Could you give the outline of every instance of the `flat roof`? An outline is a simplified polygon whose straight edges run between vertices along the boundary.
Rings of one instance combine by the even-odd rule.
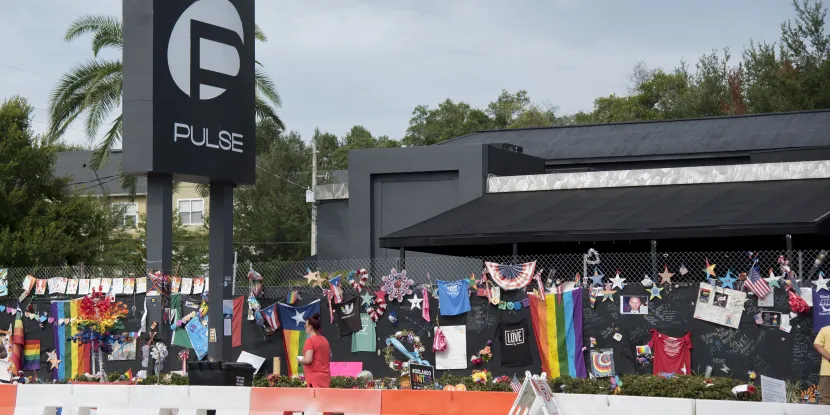
[[[424,247],[524,243],[696,238],[817,233],[830,212],[830,179],[754,182],[583,189],[504,193],[491,193],[420,223],[380,238],[381,248],[405,248],[417,250]]]

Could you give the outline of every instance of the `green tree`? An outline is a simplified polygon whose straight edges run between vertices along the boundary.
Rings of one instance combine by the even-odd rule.
[[[235,248],[239,255],[239,263],[256,262],[274,260],[296,260],[308,255],[310,236],[310,205],[305,202],[305,191],[310,185],[310,165],[311,149],[296,132],[283,133],[265,121],[260,123],[259,134],[272,136],[266,139],[271,145],[259,156],[256,185],[239,187],[234,194],[234,228]]]
[[[465,102],[457,102],[447,99],[432,110],[427,105],[420,105],[415,108],[405,136],[402,141],[406,146],[423,146],[435,144],[480,130],[486,130],[492,128],[492,121],[483,110],[474,108]]]
[[[107,265],[127,266],[136,269],[141,269],[146,266],[146,215],[142,214],[139,216],[136,230],[129,228],[117,228],[112,233],[112,237],[107,240],[100,263]],[[183,224],[179,215],[174,210],[173,215],[172,238],[172,261],[175,267],[179,267],[183,270],[190,271],[199,269],[208,263],[208,252],[209,244],[206,224],[198,227],[187,226]],[[119,216],[117,208],[113,208],[115,217]]]
[[[74,67],[61,77],[50,98],[49,111],[50,120],[48,134],[51,139],[56,139],[62,136],[72,123],[80,117],[85,116],[84,125],[87,136],[92,140],[96,140],[99,132],[105,122],[121,103],[123,68],[121,60],[115,59],[99,59],[98,54],[105,49],[115,49],[120,51],[123,47],[123,29],[121,20],[116,16],[96,15],[85,15],[72,22],[65,35],[67,42],[88,34],[92,34],[92,45],[93,59]],[[282,104],[273,82],[258,63],[255,73],[257,94],[255,106],[257,117],[261,119],[269,119],[282,128],[285,127],[273,108]],[[111,150],[120,143],[122,131],[122,118],[120,114],[107,129],[91,161],[91,168],[98,169],[104,165]],[[257,26],[255,34],[256,39],[263,42],[267,40],[265,35]]]
[[[0,105],[0,263],[4,266],[17,266],[74,264],[83,262],[94,263],[99,259],[104,245],[109,237],[112,221],[108,206],[100,199],[72,194],[67,187],[67,179],[54,177],[55,149],[41,144],[31,131],[32,108],[23,98],[13,97]]]
[[[339,139],[336,135],[327,132],[323,134],[316,128],[313,138],[317,146],[318,158],[318,171],[323,172],[335,170],[343,170],[348,168],[348,154],[350,150],[373,148],[399,147],[402,143],[387,136],[374,137],[370,131],[361,125],[354,125],[346,135]]]

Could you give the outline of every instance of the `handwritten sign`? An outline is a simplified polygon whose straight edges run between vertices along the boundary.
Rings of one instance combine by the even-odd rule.
[[[414,364],[410,364],[409,370],[411,389],[414,390],[430,389],[435,382],[434,368],[431,366]]]

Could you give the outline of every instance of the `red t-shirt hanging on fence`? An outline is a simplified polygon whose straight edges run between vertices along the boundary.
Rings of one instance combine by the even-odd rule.
[[[691,333],[687,332],[684,336],[678,338],[668,336],[659,332],[655,329],[651,329],[652,337],[652,351],[654,359],[653,364],[653,374],[658,376],[667,377],[674,375],[691,375],[691,351],[692,347],[691,338]]]

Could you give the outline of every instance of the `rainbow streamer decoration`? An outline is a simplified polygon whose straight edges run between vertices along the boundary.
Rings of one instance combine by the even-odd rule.
[[[54,324],[54,342],[58,359],[60,360],[59,366],[51,371],[53,379],[62,380],[71,379],[77,376],[90,372],[90,346],[69,341],[71,337],[78,333],[78,331],[73,323],[67,324]],[[53,302],[51,307],[52,315],[56,320],[69,319],[73,322],[78,316],[78,300],[73,301]]]
[[[565,376],[586,378],[587,374],[582,348],[582,300],[583,288],[578,288],[561,294],[562,302],[556,301],[557,294],[547,294],[544,301],[534,296],[528,296],[530,306],[533,329],[541,359],[543,369],[549,378]]]
[[[22,312],[17,312],[15,315],[15,319],[12,330],[11,345],[11,350],[9,350],[11,367],[9,372],[15,377],[21,369],[22,371],[23,355],[23,350],[22,346],[24,342],[24,337],[22,317]]]
[[[15,315],[15,319],[13,328],[12,343],[15,344],[20,344],[20,345],[24,344],[24,330],[22,318],[23,313],[19,311]]]
[[[41,349],[40,340],[26,340],[23,347],[23,357],[22,370],[36,370],[40,369],[40,363]]]

